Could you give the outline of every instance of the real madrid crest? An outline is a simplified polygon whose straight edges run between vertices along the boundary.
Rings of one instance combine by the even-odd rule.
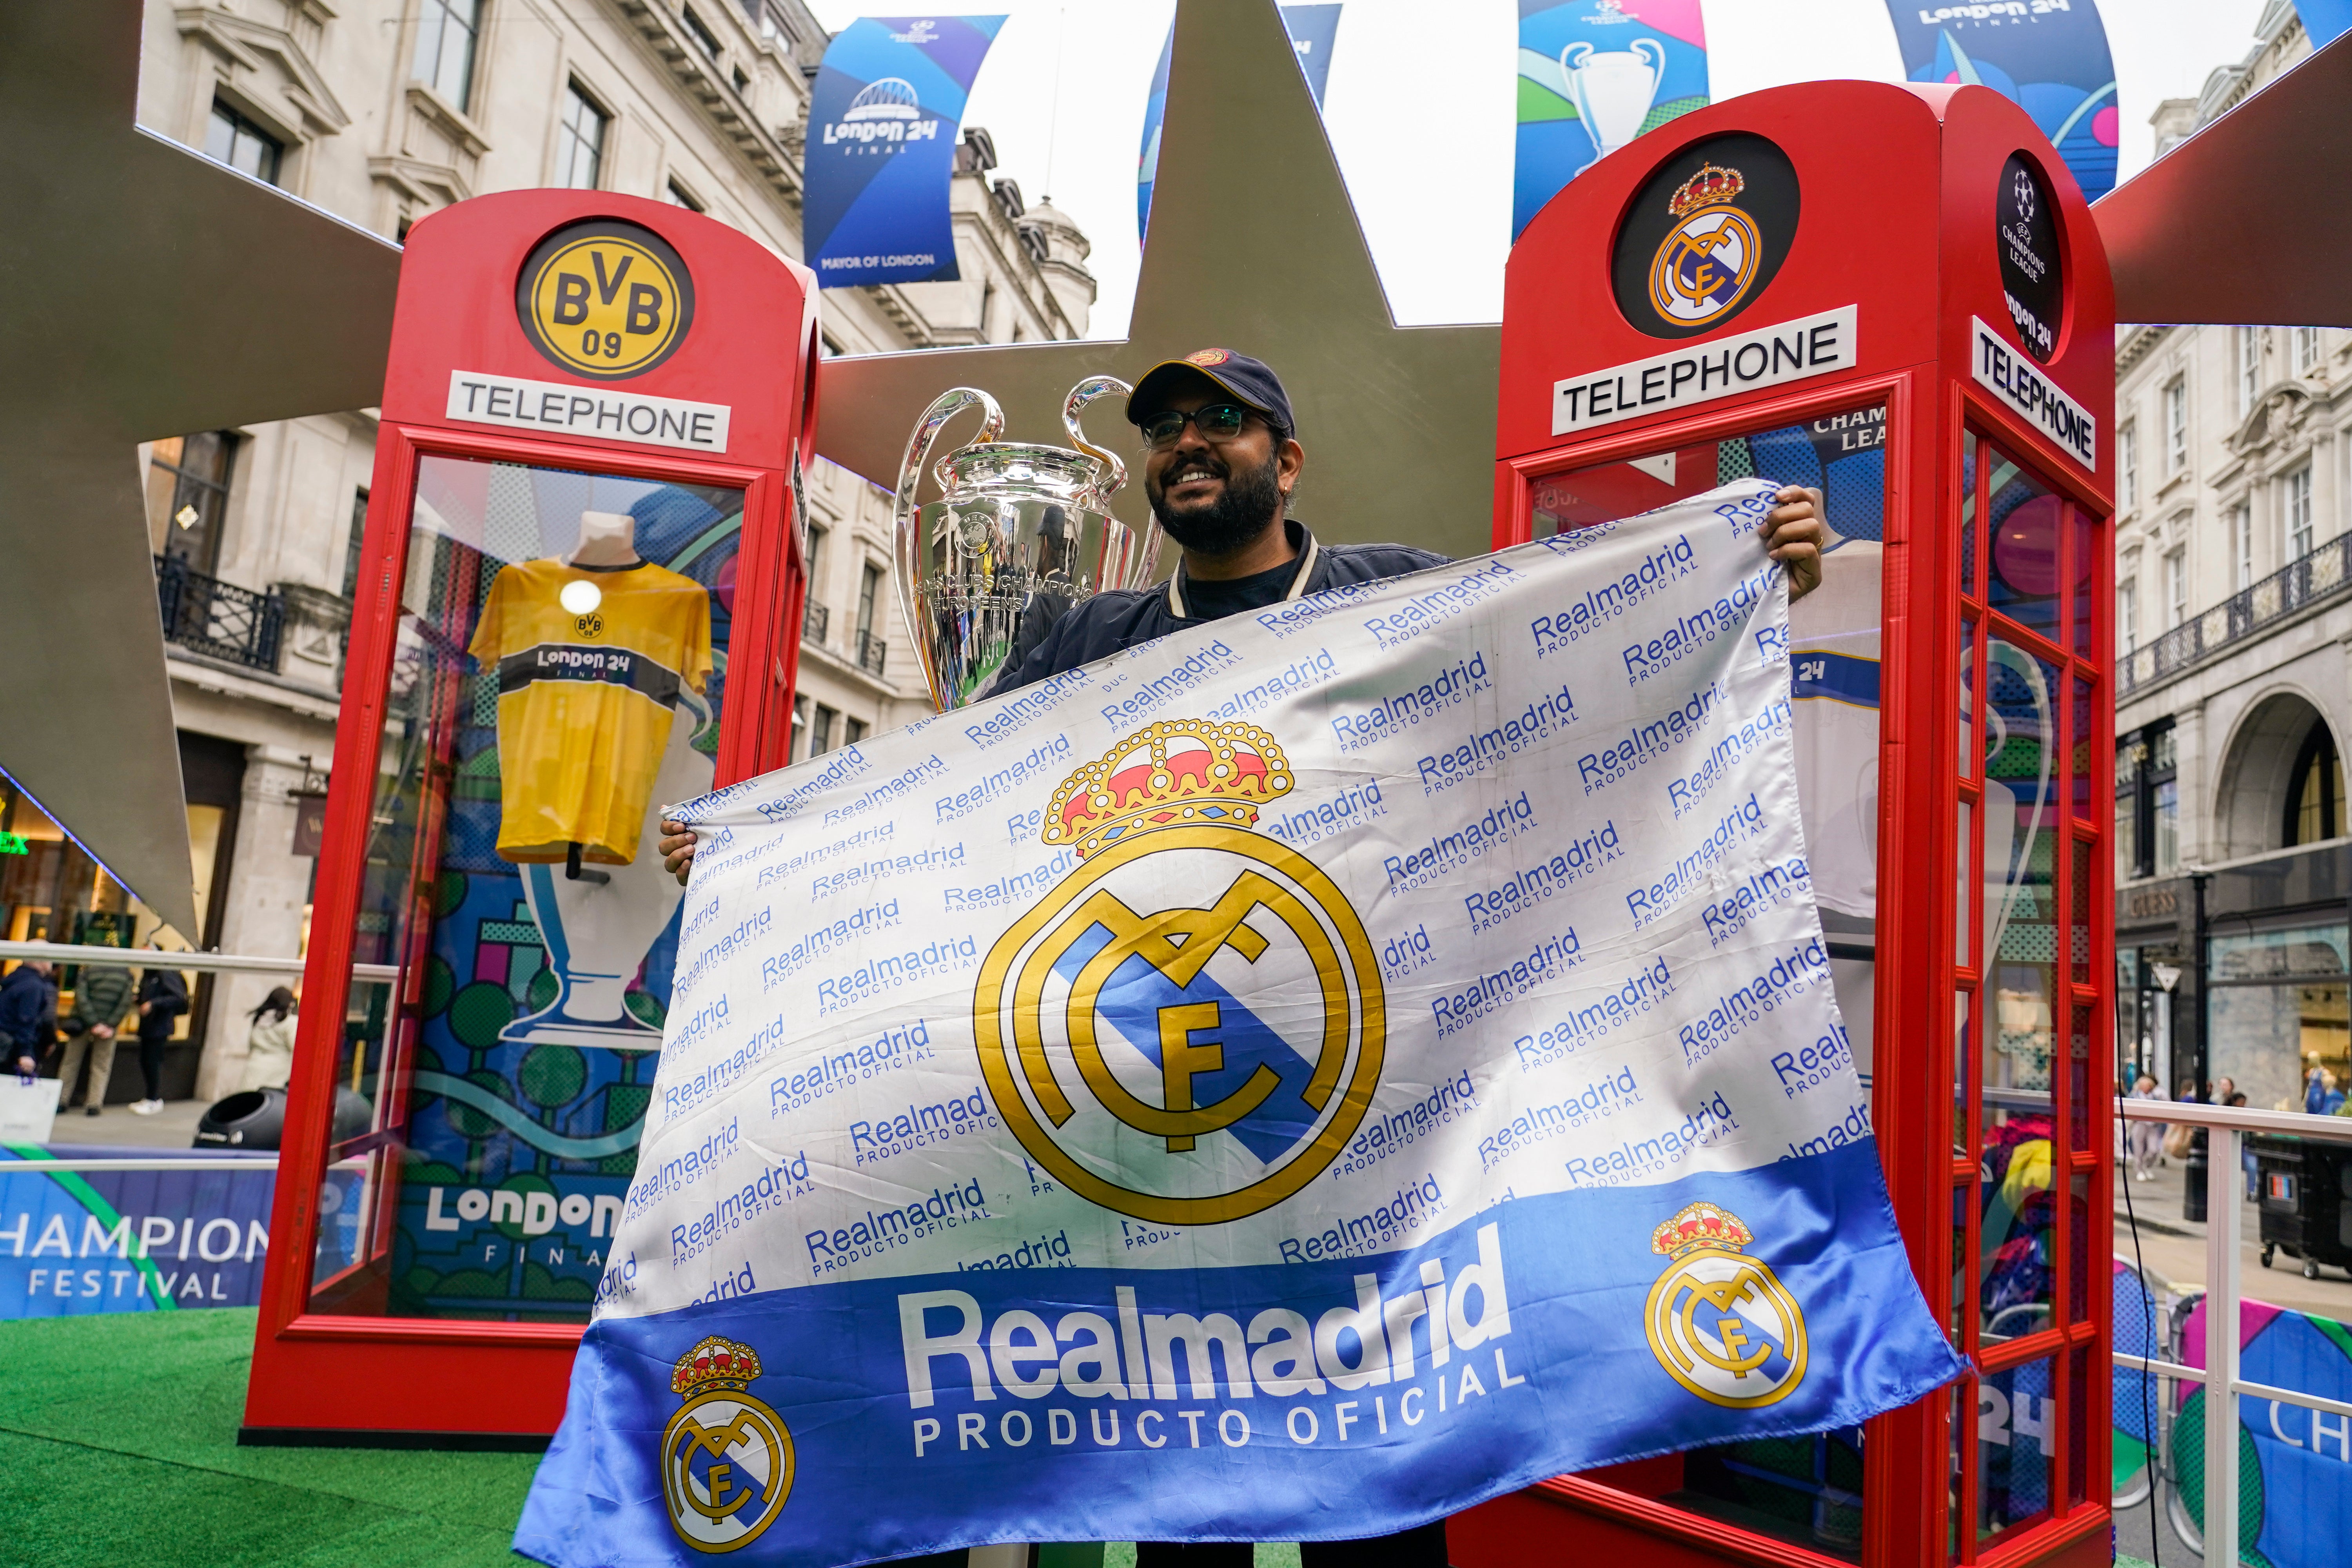
[[[775,1521],[792,1490],[795,1458],[790,1434],[774,1410],[745,1392],[762,1369],[752,1347],[715,1336],[705,1338],[674,1364],[672,1389],[686,1400],[663,1432],[659,1462],[667,1511],[679,1539],[698,1552],[731,1552],[755,1540]]]
[[[1253,830],[1260,809],[1293,787],[1284,752],[1270,733],[1251,724],[1180,719],[1146,727],[1063,782],[1052,798],[1041,837],[1077,855],[1080,865],[1004,933],[986,956],[975,993],[975,1027],[986,1083],[999,1112],[1027,1152],[1072,1190],[1121,1215],[1173,1225],[1216,1224],[1254,1215],[1297,1193],[1329,1165],[1357,1130],[1379,1080],[1386,1031],[1380,969],[1360,921],[1340,889],[1310,860]]]
[[[1707,1202],[1689,1205],[1654,1232],[1653,1251],[1674,1260],[1650,1291],[1645,1315],[1647,1339],[1661,1365],[1684,1387],[1710,1404],[1737,1408],[1757,1408],[1783,1399],[1798,1386],[1806,1371],[1808,1349],[1802,1311],[1769,1267],[1743,1252],[1755,1238],[1738,1218]]]
[[[1717,330],[1749,308],[1769,285],[1790,250],[1801,211],[1794,167],[1776,145],[1761,136],[1742,132],[1705,139],[1667,159],[1645,181],[1628,209],[1614,243],[1612,265],[1612,292],[1628,322],[1652,336],[1682,339]]]

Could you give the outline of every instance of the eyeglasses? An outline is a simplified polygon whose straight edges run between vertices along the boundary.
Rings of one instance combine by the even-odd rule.
[[[1187,422],[1194,426],[1205,440],[1223,444],[1239,435],[1251,410],[1234,404],[1212,403],[1188,413],[1169,409],[1154,414],[1140,424],[1141,432],[1149,447],[1164,449],[1177,442]]]

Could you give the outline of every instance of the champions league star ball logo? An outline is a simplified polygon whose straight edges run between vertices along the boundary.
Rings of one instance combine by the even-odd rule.
[[[663,1432],[659,1461],[668,1517],[682,1542],[699,1552],[730,1552],[756,1540],[777,1518],[790,1492],[794,1476],[794,1449],[785,1425],[769,1406],[744,1392],[761,1373],[758,1353],[750,1346],[714,1336],[702,1341],[675,1363],[672,1388],[686,1400]]]
[[[1066,780],[1053,795],[1042,838],[1077,856],[1081,865],[1003,935],[986,957],[975,993],[975,1026],[985,1080],[999,1112],[1028,1154],[1078,1194],[1124,1215],[1181,1226],[1236,1221],[1284,1201],[1326,1170],[1357,1130],[1379,1080],[1385,1038],[1384,998],[1375,957],[1358,916],[1338,887],[1310,860],[1253,830],[1261,809],[1294,787],[1283,750],[1255,725],[1180,719],[1146,727]]]
[[[1768,1266],[1743,1254],[1753,1236],[1737,1217],[1709,1203],[1690,1204],[1653,1233],[1653,1251],[1675,1261],[1656,1282],[1648,1298],[1645,1328],[1653,1352],[1665,1370],[1688,1391],[1715,1405],[1753,1409],[1778,1402],[1794,1390],[1806,1372],[1808,1345],[1801,1310]]]
[[[1675,192],[1668,204],[1669,213],[1679,221],[1657,249],[1648,274],[1652,305],[1665,321],[1683,327],[1703,326],[1730,311],[1741,301],[1756,279],[1763,247],[1753,217],[1733,204],[1747,184],[1738,171],[1707,163]]]

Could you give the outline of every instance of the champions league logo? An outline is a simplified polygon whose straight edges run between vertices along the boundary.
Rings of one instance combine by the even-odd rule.
[[[1298,1192],[1333,1162],[1355,1132],[1379,1080],[1386,1031],[1380,967],[1360,920],[1339,888],[1310,860],[1252,830],[1263,807],[1294,787],[1283,749],[1259,727],[1193,719],[1153,723],[1062,783],[1045,816],[1044,842],[1074,850],[1081,865],[999,939],[984,962],[973,1001],[976,1035],[989,1094],[1026,1152],[1073,1191],[1123,1215],[1175,1226],[1226,1223],[1261,1212]],[[1236,994],[1285,999],[1280,1010],[1261,1014]]]
[[[659,1462],[667,1512],[679,1539],[696,1551],[715,1553],[735,1551],[758,1538],[777,1518],[791,1490],[794,1474],[794,1451],[787,1428],[772,1409],[744,1392],[762,1369],[752,1347],[714,1336],[706,1338],[675,1363],[671,1390],[686,1398],[663,1432]]]
[[[1675,191],[1669,203],[1669,213],[1679,221],[1657,249],[1648,274],[1652,304],[1664,319],[1681,327],[1704,326],[1736,308],[1756,279],[1762,246],[1754,220],[1734,204],[1747,184],[1738,171],[1707,164]]]
[[[1690,1204],[1654,1232],[1653,1251],[1675,1260],[1654,1285],[1648,1299],[1644,1325],[1652,1350],[1664,1368],[1688,1391],[1715,1405],[1752,1409],[1776,1403],[1795,1390],[1807,1370],[1808,1344],[1801,1310],[1767,1266],[1743,1253],[1754,1237],[1738,1218],[1710,1203]]]

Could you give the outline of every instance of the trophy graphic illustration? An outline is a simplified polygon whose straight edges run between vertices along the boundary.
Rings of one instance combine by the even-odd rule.
[[[1116,455],[1087,441],[1077,420],[1087,404],[1132,390],[1117,378],[1095,375],[1074,386],[1063,407],[1063,424],[1076,449],[1003,441],[1003,413],[990,394],[971,387],[952,387],[929,405],[912,433],[899,473],[895,506],[897,563],[901,611],[934,702],[943,712],[975,700],[999,674],[1031,617],[1053,618],[1099,591],[1144,587],[1153,575],[1162,537],[1156,521],[1139,532],[1110,514],[1109,499],[1126,483],[1126,467]],[[977,405],[984,414],[978,438],[941,458],[932,469],[942,494],[927,504],[917,500],[921,473],[939,432],[954,414]]]
[[[1560,64],[1570,97],[1595,145],[1597,156],[1606,156],[1639,136],[1654,100],[1664,67],[1665,48],[1654,38],[1635,38],[1627,50],[1598,52],[1587,42],[1571,43],[1560,55]]]

